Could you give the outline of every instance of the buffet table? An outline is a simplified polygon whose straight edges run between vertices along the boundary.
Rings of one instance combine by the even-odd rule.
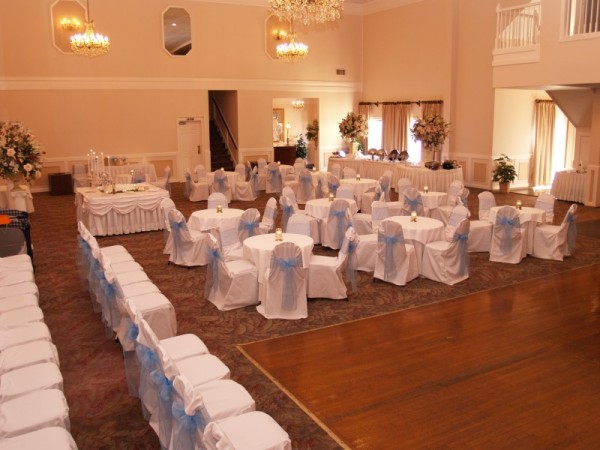
[[[554,195],[556,199],[581,203],[584,201],[584,190],[586,177],[586,173],[580,173],[574,170],[567,170],[565,171],[556,172],[551,189],[551,194]]]
[[[375,179],[379,179],[386,170],[391,170],[392,174],[391,187],[396,188],[398,179],[403,178],[408,178],[416,189],[423,190],[424,186],[428,186],[430,191],[436,191],[445,192],[453,181],[458,180],[463,182],[463,177],[462,168],[432,170],[420,167],[414,167],[402,162],[359,160],[331,157],[328,162],[328,171],[331,171],[332,164],[340,164],[342,170],[346,167],[353,169],[362,177]]]
[[[115,194],[105,194],[89,187],[81,188],[76,188],[75,203],[77,207],[77,218],[82,221],[94,236],[126,234],[145,231],[160,230],[164,228],[164,222],[160,204],[164,198],[170,198],[167,190],[152,186],[146,186],[148,190],[133,191],[133,185],[117,185],[117,191],[126,190]]]

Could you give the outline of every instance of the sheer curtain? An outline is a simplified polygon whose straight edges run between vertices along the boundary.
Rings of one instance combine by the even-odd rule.
[[[384,104],[382,111],[382,148],[388,151],[394,149],[401,151],[407,149],[408,145],[410,118],[410,104]]]
[[[358,107],[358,114],[365,116],[367,123],[369,123],[371,112],[371,105],[369,104],[359,104]],[[368,133],[367,135],[363,140],[363,149],[365,152],[369,148],[368,143]]]
[[[533,158],[533,186],[547,186],[551,184],[552,180],[552,161],[555,115],[555,106],[554,102],[546,100],[536,100],[534,112],[535,134],[535,138]]]

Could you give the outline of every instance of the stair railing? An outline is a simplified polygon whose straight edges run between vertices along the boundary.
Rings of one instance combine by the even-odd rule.
[[[211,116],[225,143],[225,145],[230,156],[234,163],[234,167],[239,162],[239,152],[237,142],[236,142],[224,116],[221,109],[215,99],[211,96],[212,112]]]
[[[539,45],[540,40],[541,10],[541,5],[539,0],[522,5],[503,8],[497,6],[497,21],[496,50],[503,50],[524,48]]]

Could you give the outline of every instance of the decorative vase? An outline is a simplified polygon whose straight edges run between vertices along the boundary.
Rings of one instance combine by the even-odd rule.
[[[351,153],[355,155],[358,151],[359,147],[359,142],[355,141],[353,141],[350,146]]]
[[[24,180],[23,181],[23,176],[19,174],[15,175],[13,175],[9,178],[6,178],[6,180],[8,191],[14,192],[15,191],[21,191],[26,190],[21,186]]]

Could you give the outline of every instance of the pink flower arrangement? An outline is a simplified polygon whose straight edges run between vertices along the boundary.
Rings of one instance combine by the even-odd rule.
[[[365,137],[368,133],[368,124],[365,116],[353,112],[349,112],[343,120],[339,124],[339,131],[343,139],[351,142],[353,141],[357,141]]]
[[[434,115],[423,118],[416,121],[411,129],[411,132],[415,141],[421,141],[425,147],[435,147],[443,144],[447,136],[448,136],[450,124],[444,121],[443,117],[439,115]]]
[[[31,132],[23,127],[21,123],[17,122],[0,122],[0,177],[9,179],[17,176],[21,176],[28,182],[41,177],[42,163],[41,159],[42,155],[39,144]]]

